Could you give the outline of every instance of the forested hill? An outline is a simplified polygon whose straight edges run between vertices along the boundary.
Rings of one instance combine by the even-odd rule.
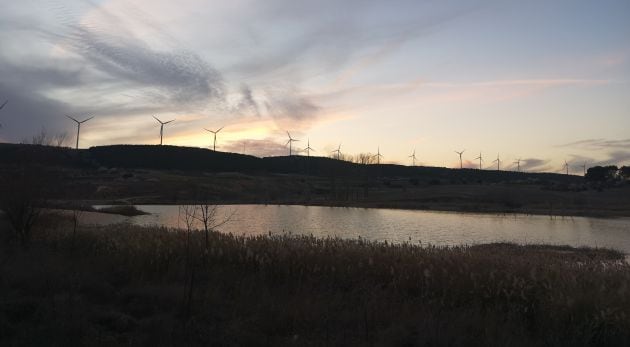
[[[545,173],[527,173],[508,171],[465,169],[454,169],[435,167],[409,166],[389,164],[375,164],[365,165],[323,157],[289,156],[260,158],[236,153],[218,152],[206,149],[191,147],[145,145],[123,145],[101,146],[78,150],[51,146],[12,144],[0,144],[0,165],[7,166],[22,164],[82,168],[115,168],[223,172],[297,174],[321,176],[347,176],[359,178],[360,176],[397,177],[419,178],[423,180],[449,180],[474,182],[537,181],[548,181],[568,183],[579,183],[584,179],[579,176]]]

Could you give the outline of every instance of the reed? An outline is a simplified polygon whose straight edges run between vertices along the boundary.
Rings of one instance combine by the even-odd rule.
[[[621,253],[610,250],[556,246],[500,244],[448,248],[304,236],[241,236],[212,232],[198,231],[122,225],[97,228],[83,228],[73,237],[72,228],[62,226],[36,234],[32,248],[12,248],[0,265],[0,344],[24,344],[257,345],[579,345],[628,345],[630,341],[630,268]],[[194,262],[194,296],[190,295],[190,266]]]

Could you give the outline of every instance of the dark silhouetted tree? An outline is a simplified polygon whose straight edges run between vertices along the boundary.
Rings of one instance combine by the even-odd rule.
[[[585,176],[586,180],[594,182],[604,182],[614,180],[617,176],[619,170],[617,166],[612,165],[610,166],[597,166],[589,168]]]

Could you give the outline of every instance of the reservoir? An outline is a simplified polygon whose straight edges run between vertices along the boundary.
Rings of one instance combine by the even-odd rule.
[[[513,242],[521,244],[539,243],[547,244],[614,248],[630,254],[630,218],[551,217],[547,216],[502,214],[485,214],[386,209],[283,205],[218,205],[216,209],[215,224],[223,223],[214,229],[221,232],[239,235],[296,234],[311,235],[318,237],[362,238],[369,240],[443,246],[487,243],[494,242]],[[154,225],[176,228],[186,228],[183,209],[178,205],[136,205],[137,208],[150,214],[131,217],[99,213],[83,213],[81,223],[103,225],[118,223],[148,226]],[[204,228],[198,221],[193,227]]]

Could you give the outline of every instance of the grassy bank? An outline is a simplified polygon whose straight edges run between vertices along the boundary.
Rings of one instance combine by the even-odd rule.
[[[216,233],[191,232],[123,226],[79,229],[75,234],[64,222],[56,221],[39,228],[28,250],[4,243],[0,259],[0,345],[175,345],[374,345],[378,346],[449,345],[568,345],[628,345],[630,341],[630,266],[622,260],[624,255],[614,251],[557,247],[496,244],[472,247],[437,248],[306,237],[240,237]]]

